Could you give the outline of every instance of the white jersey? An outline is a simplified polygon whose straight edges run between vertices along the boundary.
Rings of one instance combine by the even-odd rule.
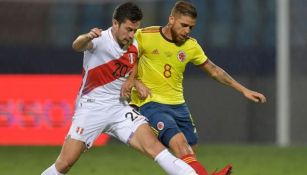
[[[127,50],[121,49],[111,32],[111,27],[107,30],[102,32],[100,37],[93,39],[93,49],[84,52],[83,68],[84,70],[83,79],[72,122],[68,135],[71,138],[85,142],[87,148],[90,148],[98,136],[102,133],[106,133],[113,136],[123,142],[128,144],[134,133],[139,126],[145,123],[147,124],[146,118],[133,109],[126,101],[120,99],[120,90],[123,83],[131,71],[136,60],[138,52],[135,44],[130,45]]]
[[[137,47],[137,42],[135,42],[126,50],[122,49],[114,38],[111,32],[111,27],[107,30],[103,31],[101,36],[92,40],[93,44],[93,49],[84,52],[84,56],[83,65],[84,72],[82,85],[80,89],[79,96],[88,99],[92,99],[100,101],[108,101],[114,102],[119,100],[120,96],[120,91],[122,83],[124,82],[131,71],[136,60],[138,52]]]

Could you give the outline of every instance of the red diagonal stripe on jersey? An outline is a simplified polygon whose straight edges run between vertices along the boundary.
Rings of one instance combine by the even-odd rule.
[[[97,87],[107,84],[121,77],[130,72],[137,58],[137,49],[135,46],[131,45],[128,49],[129,50],[120,57],[121,58],[115,59],[107,63],[101,65],[89,70],[87,76],[86,82],[83,89],[82,94],[86,94],[88,93]]]

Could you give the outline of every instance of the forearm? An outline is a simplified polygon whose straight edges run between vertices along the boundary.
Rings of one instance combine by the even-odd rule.
[[[212,77],[213,78],[219,82],[225,85],[232,87],[240,92],[243,92],[246,88],[229,75],[228,73],[221,68],[213,64],[212,67],[211,75]]]
[[[242,93],[247,98],[255,102],[259,102],[263,103],[266,102],[266,97],[262,94],[248,89],[239,83],[235,80],[226,72],[221,68],[217,66],[212,62],[209,59],[206,63],[201,66],[201,69],[205,71],[213,78],[219,82],[223,84],[231,87]]]
[[[219,73],[218,76],[214,77],[217,81],[228,86],[232,87],[240,92],[243,92],[246,88],[234,79],[226,72],[223,69],[220,75]]]
[[[83,34],[77,37],[77,39],[73,42],[72,47],[75,51],[79,52],[83,52],[83,51],[87,50],[88,45],[91,41],[92,40],[89,35],[88,32],[87,34]]]
[[[134,81],[136,79],[137,73],[137,64],[135,64],[128,78],[129,79]]]

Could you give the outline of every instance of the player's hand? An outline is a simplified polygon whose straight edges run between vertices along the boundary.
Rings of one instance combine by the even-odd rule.
[[[261,103],[265,103],[266,101],[266,97],[262,94],[251,90],[245,89],[247,90],[243,91],[244,96],[250,100],[251,100],[257,103],[259,102]]]
[[[140,98],[141,99],[143,100],[149,97],[153,97],[152,96],[150,89],[144,85],[141,81],[137,80],[135,80],[135,87],[137,91]]]
[[[102,29],[96,28],[92,28],[94,29],[91,29],[89,33],[88,32],[87,37],[91,39],[92,41],[92,39],[97,38],[101,36]]]
[[[133,80],[127,79],[122,85],[120,95],[123,99],[124,98],[129,99],[131,95],[131,91],[133,86],[134,86],[134,84]]]

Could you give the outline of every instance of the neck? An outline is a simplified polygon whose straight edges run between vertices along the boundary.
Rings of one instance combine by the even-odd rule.
[[[125,45],[121,44],[116,36],[116,32],[112,26],[111,31],[111,33],[113,37],[113,38],[117,43],[120,47],[121,48],[125,48]]]
[[[116,36],[116,31],[115,33],[113,26],[111,29],[111,33],[113,37],[116,41],[117,42],[118,42]]]
[[[170,28],[168,24],[166,26],[162,27],[162,32],[165,37],[170,40],[173,40],[173,37],[172,37]]]

